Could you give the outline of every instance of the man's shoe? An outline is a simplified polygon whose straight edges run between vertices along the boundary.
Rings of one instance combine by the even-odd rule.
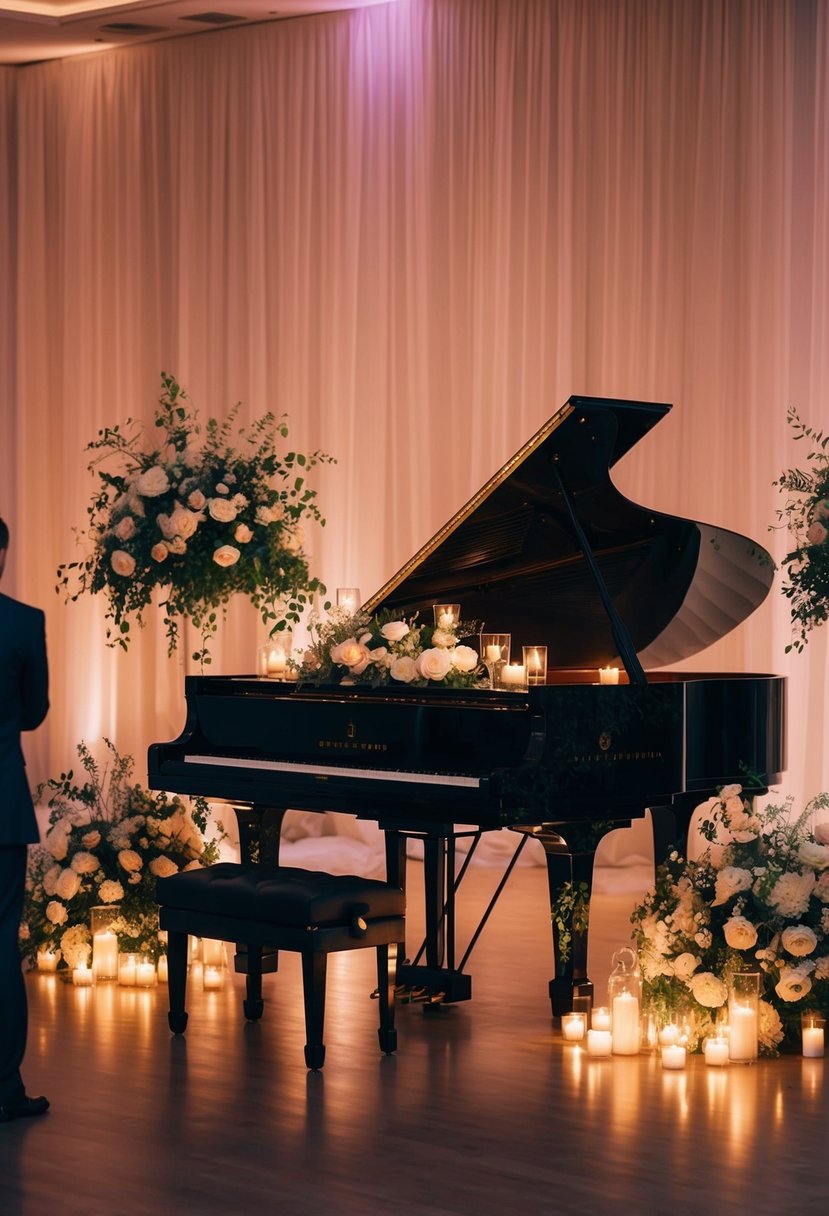
[[[49,1108],[49,1101],[45,1096],[33,1097],[25,1096],[16,1102],[0,1106],[0,1122],[7,1122],[21,1118],[38,1116],[44,1114]]]

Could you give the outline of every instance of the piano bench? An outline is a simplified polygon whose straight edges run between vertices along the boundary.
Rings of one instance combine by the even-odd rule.
[[[183,1033],[187,1024],[185,1005],[188,952],[187,934],[242,944],[247,950],[245,1016],[254,1021],[262,1015],[262,953],[264,948],[298,951],[302,957],[306,1033],[305,1058],[308,1069],[322,1069],[325,1053],[323,1033],[327,955],[331,952],[376,947],[380,1019],[379,1038],[381,1050],[388,1055],[395,1051],[394,996],[397,944],[405,939],[405,896],[400,889],[378,880],[297,868],[224,862],[157,880],[160,927],[168,932],[169,1006],[168,1023],[173,1034]]]

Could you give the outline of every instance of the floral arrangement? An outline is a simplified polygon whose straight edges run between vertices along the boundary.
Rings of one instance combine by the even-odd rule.
[[[155,415],[156,438],[149,444],[141,427],[129,418],[124,426],[105,427],[86,448],[96,454],[88,466],[100,482],[88,508],[91,551],[85,559],[60,565],[57,584],[73,602],[83,593],[104,593],[107,599],[107,645],[128,648],[131,618],[142,624],[142,614],[160,587],[169,654],[177,648],[180,617],[190,618],[203,639],[194,659],[209,663],[208,643],[218,629],[218,613],[236,592],[247,595],[273,633],[298,619],[312,594],[325,588],[310,575],[303,549],[303,517],[324,523],[305,474],[318,463],[332,460],[322,452],[277,454],[277,444],[288,435],[285,421],[268,412],[249,427],[234,430],[238,404],[221,424],[211,417],[202,428],[187,401],[187,395],[173,377],[162,372],[162,393]],[[114,472],[101,466],[113,457],[117,461]]]
[[[724,787],[710,803],[700,829],[708,843],[698,861],[686,860],[675,850],[657,871],[655,885],[632,915],[643,978],[645,1002],[659,1015],[689,1012],[693,1046],[713,1031],[719,1010],[727,1004],[729,978],[736,970],[759,969],[761,977],[759,1034],[761,1053],[774,1055],[785,1038],[792,1044],[799,1039],[801,1011],[829,1006],[829,820],[810,827],[817,812],[829,810],[829,794],[814,798],[799,817],[792,819],[790,802],[757,810],[737,784]]]
[[[795,547],[782,559],[787,575],[782,591],[790,600],[794,640],[785,649],[802,651],[807,643],[809,632],[829,620],[829,435],[812,429],[803,423],[794,409],[789,409],[788,420],[794,429],[795,440],[805,440],[809,448],[807,458],[812,467],[787,469],[774,483],[787,495],[785,506],[777,514],[794,537]]]
[[[353,612],[338,606],[331,609],[326,619],[312,618],[309,624],[311,643],[303,654],[300,678],[315,682],[342,682],[378,686],[394,683],[423,687],[436,683],[457,687],[471,687],[479,681],[482,671],[477,651],[458,640],[475,631],[476,623],[437,625],[417,624],[416,617],[408,620],[396,616],[391,612],[384,612],[375,617],[363,612]]]
[[[20,939],[22,952],[33,960],[42,949],[61,953],[60,967],[72,968],[87,962],[91,948],[91,908],[110,904],[120,912],[112,927],[118,934],[120,950],[140,952],[158,958],[158,909],[155,896],[156,878],[210,864],[218,859],[218,839],[205,840],[208,804],[199,798],[188,808],[179,798],[147,791],[132,782],[133,758],[120,755],[110,741],[104,740],[110,756],[103,770],[83,742],[77,748],[86,779],[77,785],[72,770],[42,784],[37,791],[38,800],[49,790],[50,825],[42,845],[31,850]]]

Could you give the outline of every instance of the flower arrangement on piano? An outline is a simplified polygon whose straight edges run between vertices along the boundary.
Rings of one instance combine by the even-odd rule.
[[[461,642],[460,638],[474,631],[476,624],[446,625],[418,624],[415,617],[406,621],[388,610],[375,616],[334,606],[324,620],[312,619],[309,625],[311,643],[303,655],[300,678],[312,682],[341,682],[379,686],[395,683],[423,687],[437,683],[456,688],[471,688],[481,680],[482,670],[477,651]]]
[[[697,860],[686,860],[675,850],[657,871],[655,885],[632,915],[644,985],[645,1003],[666,1022],[687,1018],[690,1049],[699,1049],[706,1035],[713,1033],[719,1012],[727,1003],[729,978],[737,970],[755,969],[760,971],[759,1044],[761,1053],[775,1056],[784,1039],[793,1044],[799,1040],[801,1012],[829,1007],[829,819],[811,825],[818,813],[829,811],[829,793],[813,798],[801,815],[792,821],[790,801],[757,810],[738,784],[726,786],[710,802],[700,828],[707,844]]]
[[[776,513],[794,537],[795,546],[783,559],[786,575],[783,591],[791,602],[792,641],[786,650],[803,651],[810,631],[829,620],[829,436],[804,424],[795,410],[790,408],[787,419],[794,430],[794,439],[807,441],[809,468],[788,468],[774,483],[787,495],[784,507]]]
[[[88,511],[90,552],[84,559],[63,564],[57,570],[58,585],[73,602],[83,593],[103,593],[107,599],[107,645],[128,648],[131,620],[143,624],[142,615],[160,588],[169,654],[178,647],[180,618],[189,618],[201,636],[201,648],[193,658],[209,664],[208,643],[218,630],[218,615],[235,592],[247,595],[273,633],[298,619],[315,591],[325,591],[320,581],[311,577],[303,548],[303,518],[324,523],[305,475],[309,469],[332,458],[321,452],[277,454],[278,443],[288,435],[285,419],[267,412],[248,428],[235,427],[238,403],[221,423],[212,417],[201,427],[184,391],[172,376],[162,372],[162,392],[155,414],[156,436],[148,443],[141,426],[129,418],[124,426],[105,427],[86,447],[95,454],[88,467],[99,480]],[[113,470],[101,466],[112,457],[117,461]]]
[[[155,894],[156,878],[216,862],[222,828],[217,838],[207,838],[207,802],[197,797],[189,807],[177,797],[151,792],[132,782],[134,759],[120,755],[110,741],[103,740],[109,754],[103,769],[83,742],[76,747],[85,777],[77,782],[72,770],[42,784],[37,791],[38,800],[48,791],[49,827],[42,844],[30,851],[23,919],[20,931],[21,951],[34,960],[39,951],[59,952],[61,968],[87,964],[91,947],[91,909],[105,905],[117,906],[119,915],[111,927],[117,932],[121,951],[136,951],[157,958],[159,952],[158,910]]]

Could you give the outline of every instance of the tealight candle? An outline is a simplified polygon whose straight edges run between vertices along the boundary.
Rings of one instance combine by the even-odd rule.
[[[611,1025],[610,1010],[606,1007],[596,1007],[592,1009],[591,1022],[592,1029],[601,1030],[610,1030]]]
[[[586,1025],[586,1014],[579,1012],[570,1012],[562,1016],[562,1033],[565,1040],[572,1041],[578,1041],[583,1039],[585,1035]]]
[[[599,681],[601,685],[617,685],[619,682],[619,667],[602,667],[598,669]]]
[[[605,1057],[610,1055],[612,1050],[612,1036],[610,1030],[599,1030],[591,1028],[587,1033],[587,1047],[588,1055],[592,1057]]]
[[[94,976],[92,967],[82,965],[74,968],[72,974],[72,981],[74,986],[81,987],[89,987],[93,985]]]
[[[660,1029],[658,1037],[660,1046],[673,1045],[678,1043],[680,1036],[680,1031],[678,1026],[673,1023],[669,1023]]]
[[[661,1052],[661,1060],[663,1069],[676,1070],[685,1068],[686,1060],[686,1048],[679,1044],[669,1044],[663,1046]]]
[[[704,1047],[704,1057],[706,1065],[715,1066],[723,1066],[728,1064],[728,1040],[723,1037],[710,1037],[705,1040]]]
[[[58,952],[50,950],[37,951],[37,970],[41,972],[50,973],[56,972],[58,961]]]
[[[219,990],[222,986],[222,969],[214,965],[205,965],[203,971],[203,986],[204,990]]]

